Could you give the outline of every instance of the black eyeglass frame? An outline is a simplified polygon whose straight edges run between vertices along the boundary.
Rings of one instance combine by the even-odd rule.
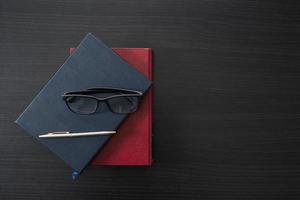
[[[78,91],[73,91],[64,93],[62,96],[65,101],[67,106],[69,110],[77,114],[86,115],[93,114],[97,111],[99,106],[99,102],[105,102],[105,103],[111,112],[119,114],[128,114],[126,113],[115,112],[107,101],[108,99],[120,97],[138,97],[138,102],[143,95],[144,94],[140,91],[120,88],[114,88],[102,87],[100,88],[90,88],[86,90]],[[76,112],[71,108],[70,107],[66,100],[67,97],[82,97],[91,98],[97,100],[97,105],[94,111],[89,113],[84,113]],[[102,97],[98,97],[91,95],[86,95],[86,93],[106,93],[104,92],[111,93],[118,92],[122,92],[122,94],[111,95],[111,96],[100,98]],[[136,108],[132,112],[128,112],[130,113],[134,112],[137,110],[139,103],[138,103]]]

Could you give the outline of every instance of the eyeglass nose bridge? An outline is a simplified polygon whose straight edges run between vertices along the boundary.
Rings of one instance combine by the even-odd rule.
[[[98,100],[97,103],[97,108],[95,112],[105,112],[110,110],[109,106],[107,102],[108,101],[102,100]]]

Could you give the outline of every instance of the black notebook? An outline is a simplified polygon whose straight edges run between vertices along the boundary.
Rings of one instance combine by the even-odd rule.
[[[44,134],[49,132],[64,131],[80,132],[110,130],[116,130],[120,124],[125,118],[127,114],[117,114],[106,110],[90,115],[82,115],[71,112],[66,105],[61,95],[69,91],[75,91],[84,90],[90,88],[103,87],[126,88],[141,91],[145,93],[152,83],[147,78],[110,49],[101,41],[91,34],[87,34],[76,49],[45,85],[25,110],[18,118],[15,122],[18,124],[37,140],[46,146],[55,154],[67,163],[76,172],[80,173],[98,151],[109,138],[110,136],[101,136],[46,139],[38,138],[38,135]]]

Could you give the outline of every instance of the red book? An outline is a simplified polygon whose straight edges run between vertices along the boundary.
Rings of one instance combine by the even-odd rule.
[[[136,112],[129,114],[128,116],[118,129],[117,134],[111,137],[91,162],[91,165],[137,165],[148,166],[152,164],[152,105],[153,89],[151,88],[145,95],[140,103],[139,108]],[[114,51],[130,64],[143,74],[150,80],[152,80],[152,50],[149,48],[113,48]],[[70,54],[76,49],[74,48],[70,48]]]

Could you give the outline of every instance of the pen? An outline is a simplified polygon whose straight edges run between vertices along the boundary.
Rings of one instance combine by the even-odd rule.
[[[59,132],[53,132],[37,136],[40,138],[55,138],[78,137],[92,136],[105,135],[109,135],[114,134],[117,132],[115,131],[104,131],[86,132],[74,132],[63,131]]]

